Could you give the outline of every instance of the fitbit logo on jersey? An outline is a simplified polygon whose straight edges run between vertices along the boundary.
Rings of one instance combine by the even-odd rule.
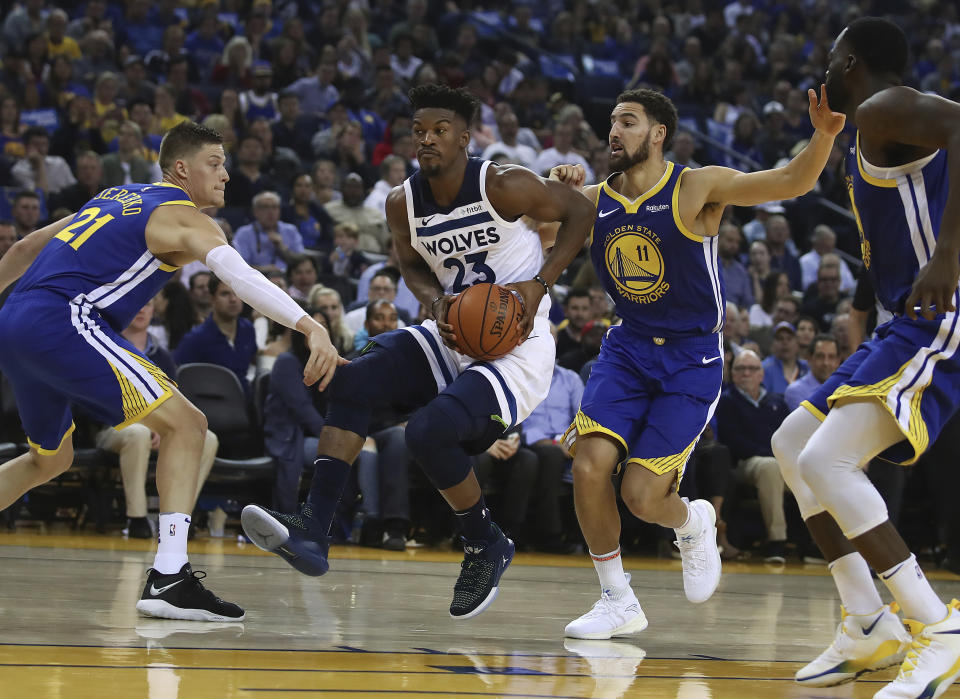
[[[446,255],[468,251],[474,247],[499,243],[501,238],[495,226],[490,228],[458,232],[449,237],[439,237],[428,241],[424,239],[420,241],[426,251],[435,256],[439,254]]]

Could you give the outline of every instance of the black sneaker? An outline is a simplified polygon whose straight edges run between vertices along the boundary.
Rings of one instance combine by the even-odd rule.
[[[127,519],[126,534],[128,538],[139,539],[150,539],[156,536],[147,517],[133,517]]]
[[[786,563],[786,554],[785,541],[769,541],[765,547],[763,559],[764,563],[780,565]]]
[[[284,514],[254,505],[245,506],[241,514],[241,522],[245,533],[254,544],[261,549],[278,555],[300,572],[310,576],[321,576],[329,570],[327,558],[331,539],[320,531],[320,526],[315,523],[310,504],[303,504],[298,514]]]
[[[502,575],[512,560],[515,548],[513,541],[504,535],[496,524],[491,523],[497,538],[492,542],[479,542],[463,539],[464,559],[461,565],[461,573],[454,587],[454,595],[449,612],[454,619],[468,619],[479,614],[492,604],[498,593],[498,584]]]
[[[245,611],[235,604],[224,601],[202,585],[201,580],[207,575],[203,572],[194,572],[187,562],[178,573],[165,575],[152,568],[148,570],[147,581],[141,597],[136,606],[137,610],[145,616],[194,621],[238,622],[245,618]]]

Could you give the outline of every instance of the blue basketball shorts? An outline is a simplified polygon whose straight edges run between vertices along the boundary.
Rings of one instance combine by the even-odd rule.
[[[713,415],[721,393],[723,353],[720,335],[675,339],[653,338],[639,335],[622,326],[615,326],[608,331],[585,388],[578,414],[563,439],[575,451],[577,435],[605,434],[620,446],[621,458],[628,463],[636,463],[660,475],[676,470],[679,480],[696,443]]]
[[[904,436],[904,441],[884,452],[881,458],[906,465],[913,464],[936,439],[945,424],[960,407],[960,330],[957,313],[950,313],[931,321],[897,317],[877,329],[875,338],[864,343],[801,405],[822,421],[830,410],[854,400],[876,400],[893,416]]]
[[[30,445],[42,454],[55,454],[73,430],[72,405],[76,405],[96,420],[122,428],[141,419],[158,407],[173,394],[174,382],[107,324],[90,304],[70,301],[57,294],[32,290],[12,294],[0,311],[0,370],[11,382],[22,424]]]

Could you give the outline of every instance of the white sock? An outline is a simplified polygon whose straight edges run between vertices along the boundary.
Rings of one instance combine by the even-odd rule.
[[[859,553],[853,552],[839,558],[828,564],[828,568],[833,578],[839,593],[842,604],[848,614],[857,615],[869,614],[879,609],[883,604],[874,583],[867,563]]]
[[[682,498],[683,501],[687,507],[687,517],[685,521],[681,526],[674,529],[678,539],[683,536],[694,534],[699,534],[702,527],[701,521],[697,511],[693,509],[687,498]]]
[[[598,574],[601,586],[604,591],[612,590],[622,590],[628,587],[628,582],[623,569],[621,551],[620,546],[612,552],[606,554],[598,555],[590,553],[591,558]]]
[[[159,517],[159,544],[153,568],[164,575],[177,574],[188,561],[187,554],[187,538],[191,519],[189,515],[181,513],[161,513]]]
[[[880,577],[900,605],[906,618],[918,621],[926,625],[942,621],[947,615],[948,611],[945,605],[933,590],[912,553],[909,558],[886,571],[880,573]]]

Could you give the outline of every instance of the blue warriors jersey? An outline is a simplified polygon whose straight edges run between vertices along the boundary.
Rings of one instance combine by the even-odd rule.
[[[591,245],[592,262],[604,287],[613,300],[624,325],[640,335],[667,338],[693,337],[719,332],[723,324],[725,309],[723,280],[718,267],[716,237],[703,237],[690,232],[681,221],[678,208],[678,196],[681,177],[685,170],[668,161],[660,181],[650,190],[632,202],[614,190],[610,184],[612,176],[600,186]]]
[[[539,272],[543,261],[542,247],[538,234],[517,221],[507,221],[500,216],[489,200],[485,188],[487,171],[492,162],[471,158],[467,164],[462,186],[450,207],[440,207],[435,201],[426,178],[418,171],[404,182],[408,219],[411,236],[411,246],[423,257],[447,293],[459,293],[475,283],[495,283],[504,284],[531,279]],[[549,298],[545,297],[540,310],[544,312],[549,309]]]
[[[867,162],[860,153],[858,131],[846,157],[846,182],[861,238],[861,250],[864,263],[871,275],[877,295],[882,305],[891,312],[901,314],[919,270],[932,256],[939,233],[940,222],[947,200],[949,183],[946,151],[940,150],[920,160],[893,168],[878,168]]]
[[[84,205],[69,224],[46,245],[16,287],[16,293],[40,289],[53,292],[80,306],[92,307],[118,332],[126,327],[140,309],[162,288],[177,268],[163,263],[148,250],[144,231],[151,214],[157,206],[178,205],[195,206],[183,189],[171,184],[133,184],[105,189]]]

